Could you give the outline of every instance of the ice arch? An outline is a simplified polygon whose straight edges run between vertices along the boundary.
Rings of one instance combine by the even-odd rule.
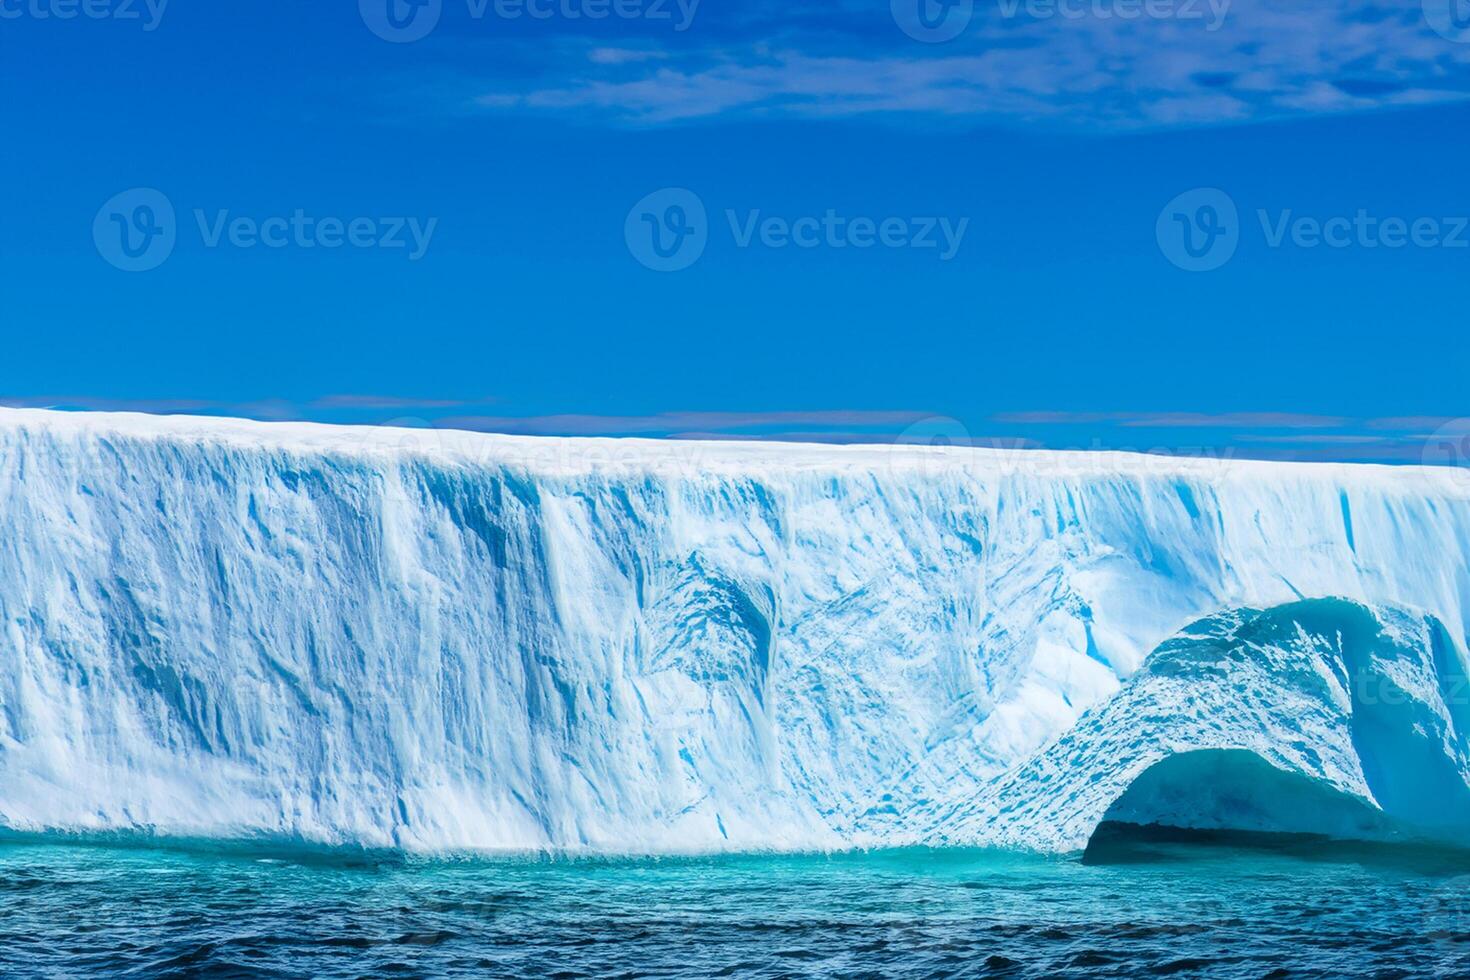
[[[1082,850],[1103,824],[1307,834],[1355,840],[1421,840],[1465,846],[1470,840],[1470,692],[1461,652],[1438,618],[1412,610],[1323,597],[1262,609],[1231,609],[1193,624],[1159,646],[1125,687],[1031,760],[997,780],[967,808],[940,816],[938,837],[957,842],[968,840],[1057,851]]]
[[[1085,858],[1103,860],[1113,842],[1135,830],[1159,828],[1184,831],[1231,831],[1249,834],[1308,835],[1344,841],[1383,841],[1411,836],[1382,810],[1307,775],[1278,768],[1252,751],[1226,749],[1189,751],[1170,756],[1146,769],[1107,810],[1089,841]]]

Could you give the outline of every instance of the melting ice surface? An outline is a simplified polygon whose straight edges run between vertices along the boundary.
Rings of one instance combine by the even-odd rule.
[[[649,853],[996,844],[1057,853],[1080,850],[1102,822],[1461,841],[1470,821],[1464,645],[1470,628],[1470,480],[1463,471],[950,449],[535,439],[384,429],[2,411],[0,424],[0,823],[13,830],[280,840],[421,852],[535,850]]]

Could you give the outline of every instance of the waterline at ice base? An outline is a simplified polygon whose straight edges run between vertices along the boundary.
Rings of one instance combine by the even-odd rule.
[[[5,410],[0,416],[0,823],[10,834],[161,842],[198,840],[429,855],[686,855],[924,847],[1100,854],[1128,827],[1440,847],[1470,842],[1470,480],[1463,470],[938,448],[554,439],[206,419]]]

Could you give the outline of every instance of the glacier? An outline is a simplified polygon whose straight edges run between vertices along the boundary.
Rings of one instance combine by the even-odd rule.
[[[0,828],[16,831],[286,841],[415,852],[665,853],[977,844],[1073,852],[1106,820],[1462,840],[1470,826],[1466,642],[1470,632],[1470,477],[1464,470],[914,446],[848,446],[509,437],[447,431],[0,409]]]

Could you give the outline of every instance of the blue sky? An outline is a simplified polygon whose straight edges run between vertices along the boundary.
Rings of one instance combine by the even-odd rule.
[[[1464,434],[1470,223],[1470,4],[1149,0],[1040,0],[938,5],[627,0],[439,0],[230,5],[82,0],[0,0],[0,61],[13,96],[0,109],[7,182],[0,196],[0,280],[4,290],[0,401],[17,404],[446,425],[514,432],[857,440],[950,437],[1059,447],[1160,449],[1288,458],[1456,462]]]

